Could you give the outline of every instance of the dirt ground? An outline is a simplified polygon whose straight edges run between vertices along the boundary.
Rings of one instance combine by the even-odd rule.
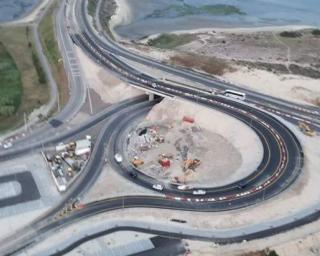
[[[320,98],[320,94],[319,79],[314,79],[296,75],[286,74],[276,74],[268,71],[257,69],[250,69],[246,67],[238,67],[236,72],[229,73],[225,73],[222,77],[226,80],[241,86],[245,88],[252,89],[261,93],[274,96],[278,98],[302,104],[313,105],[319,106]]]
[[[289,61],[292,63],[308,66],[319,67],[320,63],[320,38],[311,34],[310,30],[301,30],[302,37],[292,38],[282,37],[279,32],[266,31],[250,33],[238,32],[217,32],[213,29],[211,33],[198,34],[198,39],[188,44],[178,47],[178,50],[202,54],[208,56],[212,56],[224,59],[254,61],[252,62],[260,61],[272,63],[280,63],[285,64]]]
[[[223,185],[229,182],[229,178],[240,166],[242,162],[241,154],[238,151],[227,139],[220,135],[209,131],[194,124],[188,123],[181,120],[180,122],[163,122],[159,125],[152,123],[140,124],[141,130],[148,126],[148,134],[139,136],[136,131],[132,133],[129,146],[130,150],[129,154],[130,158],[137,157],[145,162],[139,169],[149,175],[166,182],[177,182],[194,186],[198,185],[207,187]],[[161,154],[169,155],[170,167],[163,168],[158,161],[162,159]],[[156,142],[150,133],[151,127],[159,128],[156,136],[164,139],[163,143]],[[192,160],[196,159],[200,161],[199,166],[192,168],[186,168],[185,162],[189,159]],[[152,145],[152,148],[145,150],[141,150],[141,145]],[[226,162],[226,156],[232,160]],[[154,142],[146,144],[146,140]]]
[[[164,182],[170,182],[184,183],[195,186],[222,186],[238,180],[245,177],[255,170],[262,158],[262,146],[260,141],[256,134],[248,127],[239,121],[214,110],[199,106],[189,102],[165,99],[150,111],[144,122],[141,123],[136,130],[131,133],[128,154],[128,160],[133,160],[135,157],[144,162],[138,169]],[[200,163],[193,168],[186,168],[185,160],[200,160]],[[163,168],[159,162],[162,159],[168,157],[170,162],[170,167]],[[194,123],[183,121],[184,116],[194,119]],[[174,112],[167,111],[175,108]],[[242,133],[242,137],[237,135]]]
[[[113,74],[95,63],[88,57],[78,48],[76,48],[77,53],[81,64],[84,75],[88,83],[89,88],[94,91],[94,99],[98,100],[92,100],[93,105],[97,102],[101,106],[101,101],[105,103],[113,103],[121,101],[142,94],[143,92],[133,88],[129,86]]]

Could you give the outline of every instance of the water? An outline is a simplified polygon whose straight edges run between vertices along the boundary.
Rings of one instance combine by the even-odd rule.
[[[20,17],[24,14],[31,10],[40,0],[0,0],[0,22],[11,21]]]
[[[320,26],[320,0],[223,0],[128,0],[129,6],[132,11],[133,18],[129,24],[123,24],[118,26],[115,30],[120,36],[132,39],[141,38],[151,34],[167,32],[178,30],[214,27],[254,27],[267,26],[290,25],[301,25]],[[245,14],[234,13],[226,15],[207,12],[205,11],[199,14],[191,12],[185,9],[176,11],[182,6],[193,6],[196,11],[205,5],[217,5],[222,4],[238,8],[240,12]]]

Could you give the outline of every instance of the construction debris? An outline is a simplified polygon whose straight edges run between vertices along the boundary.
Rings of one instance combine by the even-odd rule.
[[[194,118],[186,116],[184,116],[183,119],[184,122],[193,123],[195,122]]]
[[[194,118],[186,116],[180,121],[175,123],[171,122],[159,124],[148,124],[144,126],[141,126],[131,133],[128,143],[128,156],[132,165],[137,168],[143,165],[143,170],[145,170],[152,175],[162,178],[166,180],[171,180],[175,183],[184,184],[187,182],[191,182],[198,177],[195,176],[195,169],[200,165],[201,149],[194,142],[194,135],[198,138],[202,138],[202,130],[194,124]],[[192,125],[184,126],[183,122],[193,123]],[[173,137],[171,133],[176,133],[178,137]]]
[[[171,165],[171,163],[169,159],[167,158],[163,158],[159,160],[160,165],[164,168],[169,168]]]
[[[164,154],[166,153],[163,153],[159,155],[159,158],[164,158],[173,159],[173,154],[168,153]]]
[[[184,161],[184,165],[183,170],[185,171],[189,170],[189,169],[194,171],[196,167],[198,167],[200,164],[200,160],[198,159],[186,159],[188,160]]]
[[[46,162],[50,170],[55,183],[59,192],[62,192],[67,190],[68,185],[72,183],[72,182],[84,168],[90,156],[92,143],[91,140],[91,136],[87,135],[85,139],[71,142],[67,144],[60,143],[55,147],[55,151],[42,152]]]

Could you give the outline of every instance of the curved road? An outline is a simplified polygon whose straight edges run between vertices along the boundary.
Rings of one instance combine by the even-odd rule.
[[[235,183],[221,188],[208,188],[208,196],[202,197],[195,197],[186,191],[183,196],[176,196],[182,192],[177,190],[175,186],[168,186],[164,192],[168,192],[167,196],[132,196],[106,199],[86,205],[83,209],[78,209],[65,218],[57,219],[57,213],[63,209],[66,204],[72,203],[92,185],[98,176],[104,163],[106,143],[111,140],[111,155],[121,147],[121,133],[126,125],[147,112],[156,102],[132,101],[129,107],[123,105],[100,115],[100,119],[96,117],[73,132],[81,131],[96,122],[102,121],[108,116],[112,114],[111,118],[102,128],[88,164],[78,179],[74,182],[61,203],[13,236],[1,242],[0,249],[3,255],[9,255],[33,244],[60,228],[92,215],[125,207],[156,207],[196,211],[216,211],[227,210],[246,206],[259,201],[263,198],[268,198],[279,193],[293,182],[299,173],[303,164],[303,155],[300,144],[290,130],[277,119],[270,115],[249,105],[234,101],[212,94],[210,90],[203,90],[192,87],[178,87],[167,82],[159,81],[130,67],[116,56],[121,56],[129,59],[139,58],[135,61],[147,61],[146,64],[150,65],[150,61],[118,50],[112,42],[107,44],[98,38],[89,26],[85,11],[86,0],[80,0],[75,3],[75,11],[78,15],[80,28],[73,28],[80,32],[70,38],[81,47],[96,61],[133,84],[147,90],[154,91],[165,96],[182,98],[217,109],[227,114],[235,116],[245,123],[250,124],[257,133],[264,145],[265,155],[258,169],[244,180],[247,184],[246,188],[238,189]],[[308,215],[300,220],[240,236],[216,237],[210,239],[220,243],[227,243],[267,236],[308,222],[320,214]],[[263,102],[280,108],[286,113],[295,109],[294,115],[308,119],[318,118],[319,113],[311,109],[302,108],[291,104],[281,104],[270,99],[266,100],[263,95]],[[206,81],[205,75],[164,66],[160,67],[159,64],[152,64],[159,69],[164,68],[195,81]],[[154,180],[144,177],[146,182],[142,179],[136,181],[150,187]],[[210,81],[217,89],[221,85],[225,90],[226,84],[222,85],[215,81]],[[58,15],[66,14],[63,4]],[[61,27],[64,19],[58,19],[57,28]],[[3,157],[18,153],[9,151]],[[170,235],[180,235],[170,231]],[[66,40],[63,36],[60,40]],[[124,166],[127,172],[128,166]],[[20,153],[25,152],[22,148]]]

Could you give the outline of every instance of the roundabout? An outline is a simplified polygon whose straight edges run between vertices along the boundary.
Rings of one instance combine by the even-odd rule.
[[[251,127],[255,131],[261,142],[263,147],[263,156],[261,162],[254,171],[245,177],[229,184],[221,186],[211,187],[195,186],[190,190],[183,190],[179,189],[180,183],[172,182],[164,183],[133,166],[128,159],[124,158],[122,162],[117,162],[111,157],[118,153],[125,157],[125,152],[128,141],[127,126],[130,122],[123,122],[123,125],[115,133],[114,138],[110,147],[109,155],[114,166],[123,176],[138,184],[150,189],[154,189],[154,184],[159,184],[163,187],[157,192],[165,194],[168,199],[181,202],[181,201],[188,202],[187,208],[194,207],[193,203],[203,203],[200,208],[213,211],[229,210],[244,207],[272,197],[289,187],[299,174],[303,164],[303,157],[300,144],[296,138],[287,127],[275,118],[261,111],[234,101],[227,101],[222,98],[211,99],[211,98],[202,97],[196,101],[203,105],[220,111],[240,120]],[[198,190],[205,190],[205,194],[200,195],[195,193]]]

